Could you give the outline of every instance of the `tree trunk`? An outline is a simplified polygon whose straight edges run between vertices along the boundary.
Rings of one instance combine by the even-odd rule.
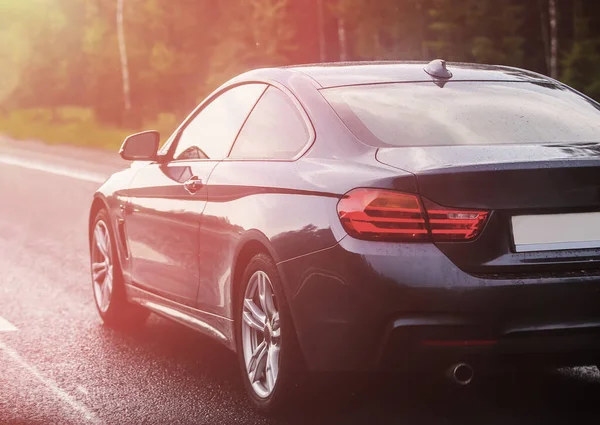
[[[131,107],[130,93],[129,74],[127,56],[124,32],[123,16],[124,0],[118,0],[117,5],[117,33],[119,49],[120,53],[121,69],[123,84],[123,91],[124,107],[126,112],[130,111]]]
[[[547,8],[545,7],[544,0],[538,0],[539,11],[541,28],[542,41],[544,52],[544,56],[546,69],[546,73],[549,74],[550,72],[550,44],[548,30],[549,26],[547,16]]]
[[[556,0],[549,0],[549,13],[550,35],[550,76],[555,79],[558,78],[558,38]]]
[[[317,14],[318,26],[319,44],[320,62],[326,62],[327,58],[326,45],[325,35],[324,8],[323,0],[317,0]]]
[[[428,58],[428,52],[426,46],[424,34],[424,24],[423,7],[422,0],[415,0],[416,17],[417,21],[416,23],[417,29],[417,36],[415,52],[419,55],[419,59],[424,60]]]
[[[347,46],[347,40],[346,33],[345,22],[344,18],[338,18],[338,30],[339,50],[340,54],[339,55],[339,60],[343,62],[348,61]]]
[[[579,41],[583,41],[586,36],[587,25],[581,25],[581,21],[584,17],[583,12],[583,3],[579,0],[574,0],[573,9],[573,18],[574,38],[573,36],[575,42]]]

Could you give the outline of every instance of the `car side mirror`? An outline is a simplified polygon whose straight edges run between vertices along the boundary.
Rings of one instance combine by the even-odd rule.
[[[157,155],[160,139],[160,135],[158,131],[151,130],[138,133],[129,136],[125,139],[119,152],[122,158],[126,160],[137,161],[135,160],[144,161],[153,161],[157,159]]]

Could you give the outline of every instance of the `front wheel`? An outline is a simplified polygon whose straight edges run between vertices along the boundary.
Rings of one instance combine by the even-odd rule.
[[[299,381],[302,362],[289,310],[282,288],[280,278],[273,260],[265,254],[256,254],[249,263],[244,273],[237,304],[238,318],[236,327],[238,355],[245,388],[256,407],[265,412],[271,412],[279,409],[289,402]]]
[[[123,277],[116,247],[114,234],[111,229],[109,216],[107,210],[101,210],[95,218],[90,235],[90,253],[93,295],[98,312],[106,325],[113,327],[127,328],[137,326],[144,323],[149,313],[144,308],[127,302]]]

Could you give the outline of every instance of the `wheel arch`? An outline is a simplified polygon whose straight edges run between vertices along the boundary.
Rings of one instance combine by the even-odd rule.
[[[250,230],[244,234],[238,244],[238,246],[232,262],[231,285],[231,296],[232,306],[235,306],[237,301],[237,290],[241,282],[245,270],[250,261],[256,254],[263,253],[268,254],[274,261],[277,265],[278,260],[277,255],[266,235],[257,230]],[[235,321],[235,309],[231,309],[234,311],[233,318]]]
[[[110,213],[109,210],[108,205],[105,199],[104,199],[99,195],[95,195],[90,209],[88,225],[88,237],[91,245],[92,225],[96,216],[100,210],[105,209]]]
[[[269,255],[277,266],[280,260],[268,237],[258,230],[250,230],[244,234],[238,244],[238,247],[232,262],[232,266],[230,292],[230,298],[232,309],[232,318],[236,323],[239,318],[239,313],[235,307],[238,305],[240,292],[239,288],[242,283],[242,279],[247,266],[253,257],[259,253],[263,253]],[[288,297],[287,288],[285,282],[285,278],[280,272],[280,276],[285,296]]]

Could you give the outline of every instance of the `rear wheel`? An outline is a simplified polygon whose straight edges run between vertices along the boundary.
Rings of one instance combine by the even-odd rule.
[[[119,327],[124,328],[142,325],[148,316],[148,311],[139,306],[129,303],[126,298],[125,287],[114,236],[107,211],[103,209],[99,211],[95,218],[91,232],[91,245],[90,249],[91,261],[92,286],[95,303],[98,311],[105,324],[112,327]]]
[[[237,308],[238,318],[236,327],[238,356],[245,388],[256,407],[265,412],[276,411],[285,405],[293,398],[303,367],[289,310],[281,285],[280,279],[273,261],[267,254],[256,254],[249,263],[243,276],[242,284],[239,288]]]

